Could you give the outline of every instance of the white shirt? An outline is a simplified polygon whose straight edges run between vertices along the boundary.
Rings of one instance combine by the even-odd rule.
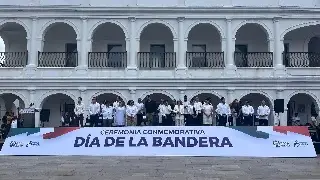
[[[107,108],[104,104],[104,106],[102,106],[102,111],[103,119],[113,119],[114,111],[114,110],[113,106],[108,106]]]
[[[189,114],[188,111],[189,102],[187,101],[188,102],[183,102],[184,110],[184,114]]]
[[[14,120],[12,120],[11,124],[11,128],[17,128],[17,125],[18,123],[16,119]]]
[[[187,110],[188,114],[190,115],[194,115],[194,105],[188,105]]]
[[[78,102],[75,106],[75,107],[74,111],[75,115],[85,114],[84,113],[85,108],[84,103],[81,102],[80,105]]]
[[[96,102],[97,103],[93,104],[91,103],[89,107],[89,113],[90,115],[94,115],[99,114],[100,110],[100,104]]]
[[[142,103],[138,103],[134,106],[136,106],[138,110],[138,113],[143,113],[144,108],[144,104]]]
[[[119,106],[119,102],[117,101],[116,100],[113,104],[113,107],[116,108]]]
[[[252,106],[248,105],[249,106],[244,105],[243,107],[242,105],[242,113],[245,115],[253,115],[254,114],[254,110]]]
[[[211,115],[213,111],[213,106],[209,104],[204,104],[203,107],[203,111],[205,115]]]
[[[223,115],[230,115],[231,113],[231,111],[229,105],[226,103],[222,104],[224,103],[219,103],[217,106],[216,112],[218,113],[216,114]]]
[[[165,106],[167,105],[161,105],[160,107],[159,105],[160,111],[160,115],[164,116],[170,114],[172,110],[170,105]]]
[[[181,115],[182,114],[184,113],[184,109],[185,109],[183,105],[175,105],[173,112]]]
[[[132,117],[136,116],[137,112],[138,114],[138,110],[137,106],[133,105],[133,106],[128,105],[126,108],[126,115]]]
[[[194,107],[197,113],[201,113],[202,107],[202,103],[200,102],[195,102],[194,105]]]
[[[262,106],[262,105],[258,107],[257,114],[258,114],[260,119],[268,119],[269,113],[270,115],[270,110],[268,106],[266,105]]]

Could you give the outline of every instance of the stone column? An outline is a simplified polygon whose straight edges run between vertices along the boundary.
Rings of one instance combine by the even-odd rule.
[[[285,109],[284,113],[279,113],[279,118],[281,127],[282,126],[287,126],[287,112],[288,110],[286,104],[284,104],[284,109]],[[280,89],[279,87],[276,91],[276,98],[279,99],[284,99],[284,94],[283,96],[284,89],[280,87]]]
[[[88,35],[87,28],[87,21],[88,21],[86,17],[82,17],[82,25],[81,32],[82,32],[81,36],[81,40],[80,45],[81,45],[80,50],[80,61],[78,65],[79,67],[86,68],[88,67],[87,59],[88,51],[88,42],[87,33]]]
[[[41,108],[34,108],[36,109],[35,116],[35,127],[40,127],[41,122],[40,121],[40,114]]]
[[[33,103],[36,105],[35,103],[35,99],[36,89],[35,87],[30,87],[28,88],[29,94],[29,102],[24,102],[29,104],[25,104],[25,107],[29,107],[30,104]]]
[[[31,45],[28,48],[28,63],[27,67],[33,67],[33,68],[37,67],[37,44],[36,46],[37,40],[37,22],[38,18],[36,17],[32,17],[31,37],[28,37],[28,41],[30,41],[31,42],[27,44]]]
[[[135,87],[131,87],[129,89],[131,101],[132,100],[134,101],[137,102],[136,95],[136,88]]]
[[[235,76],[236,74],[236,67],[234,63],[234,58],[235,42],[235,38],[233,38],[232,29],[232,21],[231,19],[227,19],[226,22],[227,31],[226,36],[226,52],[224,52],[226,56],[226,63],[225,61],[226,67],[226,71],[225,75],[228,76]]]
[[[234,93],[235,89],[233,88],[228,88],[227,93],[227,99],[226,100],[228,101],[225,101],[229,104],[233,102],[234,98]]]
[[[179,99],[177,100],[181,100],[183,102],[184,101],[185,91],[184,89],[180,89],[179,94]]]
[[[274,56],[273,54],[274,60],[274,65],[275,71],[274,76],[286,76],[285,68],[283,64],[282,57],[282,53],[284,49],[283,41],[281,41],[280,34],[279,22],[279,18],[275,18],[273,21],[274,31],[274,52],[273,50]]]
[[[129,58],[128,69],[137,69],[137,64],[136,59],[137,48],[136,43],[137,45],[136,34],[136,18],[134,17],[129,17],[130,25],[130,37],[129,43],[130,41],[129,50]]]
[[[85,87],[80,87],[78,88],[81,99],[82,97],[82,102],[83,102],[85,107],[84,118],[84,123],[85,125],[85,121],[88,114],[89,114],[88,111],[89,103],[88,105],[89,100],[87,94],[87,88]]]
[[[178,59],[177,68],[180,69],[185,69],[186,67],[185,55],[186,53],[186,44],[184,36],[184,22],[185,18],[184,17],[180,17],[176,20],[178,20],[178,56],[177,54]]]

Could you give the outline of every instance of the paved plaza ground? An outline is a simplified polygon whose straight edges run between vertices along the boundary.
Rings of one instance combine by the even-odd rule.
[[[284,179],[320,179],[320,158],[285,159],[273,158],[231,158],[209,157],[83,157],[71,156],[67,157],[41,156],[43,157],[31,156],[27,157],[21,156],[0,156],[0,180],[32,179],[35,180],[157,180],[199,180],[240,179],[244,180],[255,179],[279,180]]]

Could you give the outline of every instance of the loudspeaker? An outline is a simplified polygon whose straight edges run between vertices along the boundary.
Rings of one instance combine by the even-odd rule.
[[[274,100],[274,107],[275,113],[284,113],[284,99],[278,99]]]

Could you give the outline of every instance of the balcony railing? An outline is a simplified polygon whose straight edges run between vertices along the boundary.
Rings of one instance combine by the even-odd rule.
[[[76,52],[38,52],[38,67],[76,67],[78,64],[78,53]]]
[[[139,69],[140,68],[175,68],[176,66],[176,53],[174,52],[166,52],[162,53],[152,52],[138,52]]]
[[[237,67],[273,67],[273,53],[271,52],[250,52],[246,53],[236,52],[234,54],[234,60]]]
[[[0,52],[0,67],[23,67],[27,65],[28,57],[28,52]]]
[[[89,68],[125,68],[127,65],[127,52],[89,52],[88,57],[88,64]]]
[[[222,52],[187,52],[186,57],[186,59],[187,67],[192,68],[198,68],[205,67],[212,68],[219,67],[223,67],[225,66],[224,59],[224,53]]]
[[[320,53],[304,52],[289,52],[287,53],[283,53],[283,62],[286,67],[320,67]]]

